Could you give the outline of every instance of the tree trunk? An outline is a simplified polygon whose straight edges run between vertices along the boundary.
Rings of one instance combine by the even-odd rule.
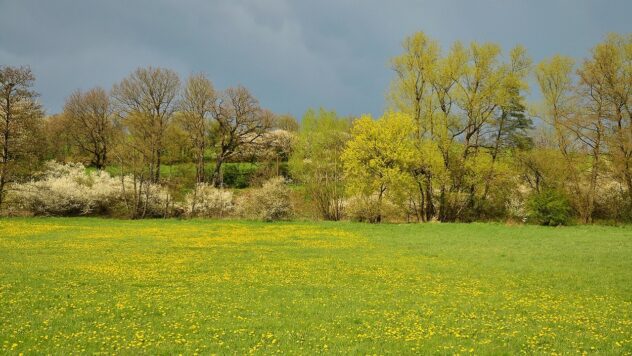
[[[221,176],[221,167],[223,163],[224,158],[220,155],[217,159],[215,167],[213,174],[212,181],[213,186],[219,188],[224,185],[223,184],[223,180]]]
[[[3,132],[2,163],[2,168],[0,172],[0,210],[4,202],[5,192],[5,187],[8,180],[7,177],[9,170],[8,166],[9,160],[9,145],[10,133],[11,113],[10,90],[5,98],[6,104],[5,108],[6,112],[5,125]]]
[[[432,178],[430,174],[429,173],[426,177],[426,204],[425,211],[426,215],[424,220],[429,221],[434,217],[436,212],[435,209],[432,185]]]

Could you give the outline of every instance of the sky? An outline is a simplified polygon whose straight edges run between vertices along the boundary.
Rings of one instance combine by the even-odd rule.
[[[211,79],[217,89],[243,84],[258,98],[262,106],[278,113],[289,113],[299,118],[309,108],[325,107],[342,115],[381,114],[386,106],[385,95],[393,75],[388,59],[400,53],[402,39],[417,31],[423,31],[447,48],[455,41],[497,42],[507,51],[516,44],[525,45],[535,62],[557,53],[572,56],[580,60],[609,32],[632,33],[632,0],[447,0],[441,1],[309,0],[101,0],[0,0],[0,65],[29,65],[36,76],[36,89],[41,95],[40,100],[49,115],[62,110],[65,98],[77,89],[85,90],[98,86],[108,89],[139,67],[155,66],[173,69],[183,77],[202,71]]]

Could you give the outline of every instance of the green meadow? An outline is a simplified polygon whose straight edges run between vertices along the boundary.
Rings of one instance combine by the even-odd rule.
[[[632,227],[579,226],[554,228],[492,224],[365,224],[312,222],[266,223],[242,221],[180,220],[125,221],[89,218],[26,218],[0,220],[0,354],[53,354],[89,353],[120,354],[242,354],[246,353],[335,354],[458,354],[577,353],[632,354]]]

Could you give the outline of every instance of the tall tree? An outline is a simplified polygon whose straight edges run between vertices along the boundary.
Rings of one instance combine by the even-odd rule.
[[[581,218],[585,222],[591,221],[592,209],[590,199],[585,198],[587,193],[584,187],[585,178],[583,174],[584,161],[585,157],[582,151],[582,145],[587,142],[582,140],[586,138],[582,133],[580,120],[578,118],[581,114],[579,110],[580,101],[576,89],[576,84],[573,77],[574,61],[570,58],[558,55],[539,63],[536,69],[536,75],[543,98],[543,109],[542,118],[551,125],[555,133],[558,149],[563,158],[564,167],[568,174],[568,180],[567,185],[572,193],[573,200]]]
[[[218,187],[223,185],[221,172],[222,164],[232,157],[240,149],[244,149],[244,146],[255,145],[263,134],[271,126],[270,117],[260,108],[258,100],[244,87],[240,86],[234,88],[229,88],[223,92],[214,108],[213,114],[217,122],[216,134],[217,146],[216,162],[212,180],[213,184]]]
[[[532,140],[528,133],[533,127],[532,119],[526,115],[526,106],[523,91],[528,89],[527,79],[532,63],[523,46],[517,46],[510,51],[510,61],[507,72],[503,79],[502,87],[499,94],[499,108],[489,124],[489,132],[484,139],[487,143],[486,147],[489,151],[491,156],[490,166],[485,176],[484,188],[481,201],[487,199],[499,156],[504,150],[513,149],[529,149],[532,145]]]
[[[172,70],[161,68],[148,67],[138,69],[113,87],[112,96],[122,116],[134,116],[136,126],[143,125],[141,136],[149,154],[149,175],[152,182],[158,182],[160,178],[161,159],[164,152],[164,134],[176,108],[176,102],[180,84],[179,76]]]
[[[436,78],[437,65],[440,58],[440,48],[437,42],[429,38],[422,32],[418,32],[410,36],[406,37],[402,44],[403,53],[391,60],[392,69],[396,72],[396,78],[391,85],[391,90],[389,94],[389,99],[394,107],[399,110],[410,114],[416,122],[416,134],[420,139],[433,131],[431,100],[432,90],[432,83]]]
[[[586,96],[592,103],[593,113],[596,114],[595,109],[599,110],[599,116],[606,119],[605,123],[608,129],[607,142],[617,176],[627,188],[629,203],[632,204],[632,34],[625,35],[611,34],[604,41],[593,48],[591,52],[591,57],[586,60],[579,72]]]
[[[309,109],[303,117],[300,130],[297,137],[294,151],[290,160],[290,166],[293,176],[304,184],[310,197],[314,200],[322,217],[326,220],[339,220],[343,217],[344,195],[343,163],[340,157],[350,136],[349,131],[350,127],[349,120],[339,118],[335,112],[322,109],[316,111]]]
[[[191,145],[196,169],[196,182],[201,183],[205,181],[204,166],[204,159],[205,153],[210,144],[210,128],[217,99],[217,95],[211,82],[204,74],[197,74],[189,77],[186,81],[182,97],[179,104],[180,111],[177,116],[177,122],[184,132],[186,133]]]
[[[381,222],[383,201],[390,194],[391,200],[398,200],[400,192],[409,190],[413,178],[410,173],[410,168],[415,162],[416,157],[415,136],[415,121],[410,115],[402,113],[387,113],[378,120],[374,120],[369,116],[364,116],[354,122],[351,131],[352,137],[348,142],[342,156],[345,174],[348,184],[348,189],[350,193],[375,201],[374,207],[375,222]]]
[[[43,115],[41,107],[36,101],[37,94],[33,89],[35,78],[29,67],[0,66],[0,208],[4,202],[7,184],[15,178],[16,171],[20,169],[19,164],[24,164],[23,160],[33,143],[34,133],[37,127],[38,121]]]
[[[73,142],[80,151],[90,157],[91,164],[98,169],[103,169],[108,161],[108,154],[114,138],[115,127],[113,119],[113,113],[108,94],[103,88],[94,88],[85,92],[79,91],[74,92],[66,101],[64,107],[63,114],[67,124],[66,129]]]
[[[511,140],[518,140],[525,137],[522,131],[530,124],[524,116],[523,92],[526,88],[526,75],[529,64],[525,51],[520,46],[512,51],[508,63],[502,60],[500,47],[491,43],[479,44],[475,42],[466,47],[457,41],[447,53],[443,54],[438,44],[422,33],[417,33],[405,39],[402,53],[391,61],[396,74],[389,95],[392,108],[409,114],[417,124],[415,130],[419,152],[418,165],[412,168],[418,186],[417,199],[418,214],[424,221],[436,217],[442,220],[457,220],[467,212],[476,213],[478,202],[486,200],[491,181],[494,177],[496,159],[501,148]],[[485,173],[481,174],[478,161],[489,158],[491,162]],[[442,167],[435,165],[438,152],[443,163]]]

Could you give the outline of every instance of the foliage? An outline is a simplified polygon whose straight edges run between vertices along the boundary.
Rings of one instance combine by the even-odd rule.
[[[416,150],[411,136],[415,130],[414,122],[410,116],[402,113],[388,113],[376,121],[367,115],[354,122],[351,132],[352,136],[342,154],[348,191],[352,195],[359,195],[367,197],[375,196],[376,223],[381,221],[381,206],[386,195],[396,198],[399,192],[412,184],[412,178],[410,174],[410,166],[416,157]]]
[[[250,186],[251,182],[255,175],[259,167],[255,164],[249,163],[225,163],[222,169],[223,181],[224,185],[228,187],[239,188],[246,188]]]
[[[333,111],[328,111],[322,108],[317,111],[309,110],[305,113],[290,162],[291,175],[305,185],[308,195],[316,204],[323,219],[328,220],[339,220],[344,216],[343,208],[344,190],[342,153],[349,137],[349,121],[341,118]]]
[[[401,208],[396,205],[388,199],[383,199],[381,203],[378,200],[378,196],[375,194],[370,196],[362,195],[354,195],[344,200],[345,215],[349,220],[359,222],[378,223],[385,220],[394,221],[401,221]]]
[[[149,179],[152,183],[158,183],[160,179],[160,170],[162,162],[162,157],[165,152],[164,136],[176,108],[177,98],[181,80],[175,71],[164,68],[150,67],[144,68],[138,68],[119,83],[115,84],[112,89],[112,99],[118,115],[124,119],[123,123],[134,142],[135,148],[145,156],[144,162],[147,166]]]
[[[529,217],[536,223],[541,225],[550,226],[566,225],[569,221],[570,217],[571,209],[568,199],[560,192],[552,189],[547,189],[532,196],[529,201]]]
[[[46,160],[82,162],[120,177],[120,197],[107,207],[94,207],[77,194],[91,184],[63,193],[61,186],[72,187],[76,179],[70,176],[60,180],[59,201],[67,200],[64,214],[104,214],[129,217],[176,216],[185,212],[185,196],[200,184],[242,189],[258,186],[272,177],[282,176],[293,182],[292,203],[302,211],[294,216],[319,216],[327,220],[353,219],[371,221],[457,222],[523,220],[525,213],[523,197],[537,197],[552,189],[565,196],[570,206],[569,217],[586,224],[601,221],[623,222],[632,220],[632,94],[631,35],[608,34],[582,61],[556,55],[534,66],[525,48],[519,45],[505,52],[497,43],[456,42],[447,49],[421,31],[404,38],[401,52],[392,58],[393,79],[387,95],[387,112],[375,121],[369,116],[343,118],[328,110],[308,110],[300,123],[289,114],[280,115],[264,108],[246,87],[238,86],[218,91],[204,74],[193,74],[182,84],[177,73],[165,68],[141,67],[113,86],[111,92],[98,88],[74,93],[68,97],[63,113],[45,119],[33,89],[35,78],[28,67],[0,67],[0,206],[4,205],[7,190],[32,184],[31,191],[44,192],[34,174]],[[526,103],[530,82],[537,82],[542,101],[538,103]],[[257,190],[236,193],[243,202]]]
[[[85,92],[79,91],[74,92],[66,101],[63,111],[63,118],[65,129],[65,133],[69,136],[71,143],[79,149],[80,154],[85,155],[93,166],[98,169],[103,169],[108,162],[109,154],[113,144],[117,130],[114,123],[113,112],[108,93],[104,89],[97,87]]]

